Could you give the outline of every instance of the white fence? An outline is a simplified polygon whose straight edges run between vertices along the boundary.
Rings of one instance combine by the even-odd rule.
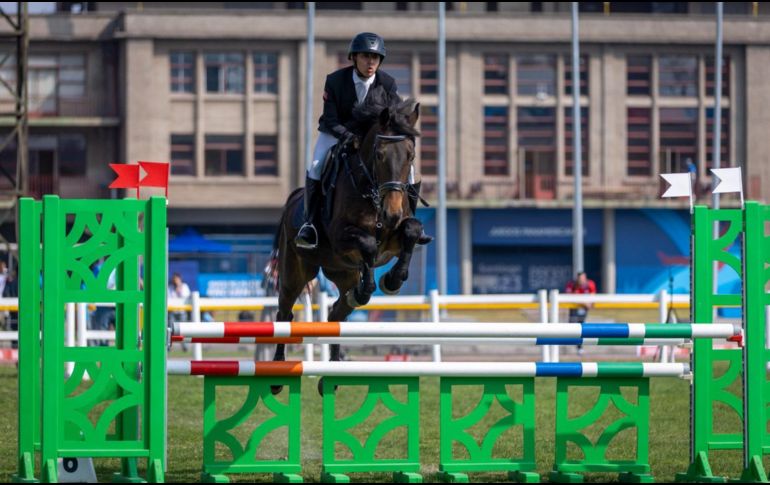
[[[526,309],[537,310],[538,322],[549,323],[559,323],[561,310],[572,308],[577,304],[588,305],[598,309],[641,308],[658,308],[658,322],[666,322],[671,305],[682,306],[689,304],[689,295],[669,295],[664,289],[657,294],[563,294],[556,290],[541,290],[535,294],[479,295],[440,295],[435,290],[426,296],[390,296],[374,297],[361,310],[385,309],[390,310],[421,310],[430,312],[430,321],[438,323],[446,316],[446,311],[453,310]],[[191,321],[201,322],[206,311],[231,311],[260,310],[277,306],[277,297],[247,298],[203,298],[195,291],[189,301],[171,299],[168,303],[169,311],[189,311]],[[85,304],[67,304],[65,330],[66,346],[86,346],[90,340],[115,340],[114,331],[88,329],[89,307]],[[295,307],[295,321],[314,321],[313,306],[309,295],[303,294],[301,304]],[[321,292],[315,305],[319,321],[327,321],[329,309],[335,300]],[[546,362],[559,362],[559,346],[542,346],[542,359]],[[0,298],[0,310],[17,311],[19,301],[15,298]],[[17,340],[17,331],[0,332],[0,341]],[[203,358],[202,344],[195,343],[193,347],[193,359],[198,360]],[[664,346],[661,350],[661,362],[669,362],[672,358],[671,349]],[[441,361],[441,345],[432,345],[432,361]],[[309,361],[314,359],[313,344],[305,344],[305,360]],[[325,343],[320,350],[320,360],[329,360],[329,347]],[[106,304],[96,306],[115,306]],[[500,344],[508,344],[502,340]]]

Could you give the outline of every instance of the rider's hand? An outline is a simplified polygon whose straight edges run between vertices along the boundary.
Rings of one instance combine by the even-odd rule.
[[[342,146],[349,146],[358,147],[360,141],[358,136],[354,133],[348,130],[341,139]]]

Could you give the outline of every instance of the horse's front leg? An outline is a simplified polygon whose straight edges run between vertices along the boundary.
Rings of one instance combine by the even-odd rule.
[[[344,295],[346,302],[352,309],[367,304],[371,296],[376,289],[376,286],[372,269],[374,266],[378,248],[376,238],[358,227],[352,226],[348,226],[345,232],[345,243],[346,249],[356,251],[361,255],[361,263],[359,267],[359,272],[360,278],[357,284],[353,287]]]
[[[392,268],[380,278],[379,285],[381,290],[385,293],[391,295],[397,294],[405,281],[408,279],[408,272],[409,266],[417,240],[420,236],[423,227],[421,222],[415,218],[407,218],[400,224],[399,229],[400,246],[401,248],[398,259]]]

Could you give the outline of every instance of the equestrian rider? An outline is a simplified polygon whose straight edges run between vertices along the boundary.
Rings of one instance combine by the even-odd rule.
[[[372,87],[381,86],[392,97],[398,96],[396,82],[391,76],[379,69],[386,55],[384,40],[377,34],[365,32],[355,36],[349,46],[348,59],[353,61],[353,65],[338,70],[327,76],[323,96],[323,113],[319,120],[319,135],[315,146],[311,168],[307,171],[304,199],[304,222],[295,239],[296,245],[301,248],[316,249],[318,242],[317,231],[313,224],[317,210],[321,205],[321,177],[327,153],[337,143],[358,145],[358,135],[348,128],[352,121],[352,112],[355,104],[363,102]],[[408,192],[411,211],[415,213],[420,184],[414,184]],[[433,238],[422,233],[417,244],[427,244]],[[409,185],[414,183],[414,169],[412,166],[409,176]]]

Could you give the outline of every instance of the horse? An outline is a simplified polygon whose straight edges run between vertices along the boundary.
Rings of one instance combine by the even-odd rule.
[[[330,218],[315,222],[318,229],[318,246],[314,249],[299,248],[293,243],[299,228],[295,218],[303,203],[303,191],[300,187],[290,195],[284,208],[274,244],[274,260],[278,270],[278,321],[292,321],[292,308],[297,298],[321,268],[328,279],[336,285],[340,293],[329,314],[328,321],[344,321],[355,308],[367,304],[376,287],[373,269],[386,264],[397,256],[396,264],[378,280],[380,288],[385,294],[397,294],[408,277],[408,267],[417,241],[423,229],[421,222],[412,215],[408,197],[420,197],[407,182],[415,154],[415,140],[419,133],[415,126],[419,116],[419,104],[413,99],[391,99],[382,91],[369,93],[366,102],[355,106],[354,117],[364,127],[360,132],[366,135],[349,151],[342,150],[340,168],[335,178],[336,184]],[[285,344],[278,344],[273,361],[285,361]],[[340,345],[331,345],[331,361],[340,361]],[[273,393],[279,393],[282,386],[272,386]]]

